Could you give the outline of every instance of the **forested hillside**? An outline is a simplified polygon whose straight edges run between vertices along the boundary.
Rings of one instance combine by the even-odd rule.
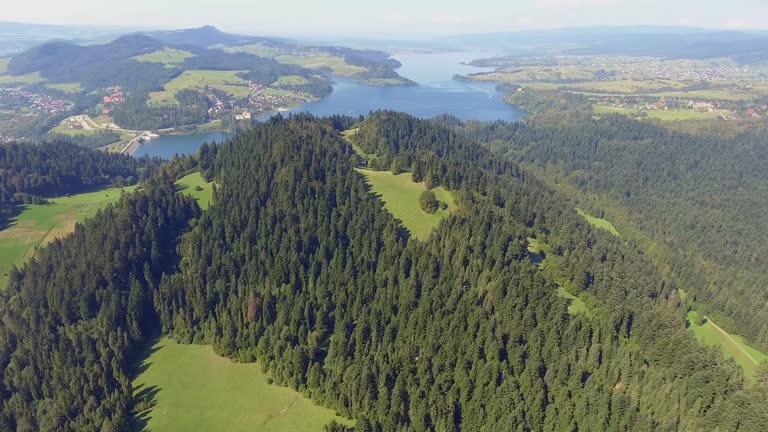
[[[44,198],[83,192],[99,187],[114,185],[120,186],[133,184],[149,175],[160,162],[147,159],[135,159],[128,156],[87,149],[68,142],[47,142],[39,144],[20,144],[12,143],[0,145],[0,221],[6,217],[12,206],[23,203],[44,202]]]
[[[706,134],[690,135],[672,131],[659,125],[615,115],[594,119],[590,114],[570,112],[556,116],[539,116],[522,123],[469,123],[458,128],[468,136],[485,142],[499,154],[540,169],[547,178],[573,186],[585,194],[605,196],[625,211],[627,222],[639,228],[653,243],[651,252],[662,268],[674,274],[681,285],[695,294],[727,328],[746,337],[763,349],[768,349],[768,259],[768,228],[765,173],[768,169],[768,133],[765,128],[752,129],[729,138]],[[595,208],[594,212],[603,212],[606,208]]]
[[[768,372],[760,369],[756,384],[747,386],[737,365],[697,343],[684,327],[686,308],[673,281],[664,278],[637,245],[590,227],[556,191],[464,136],[434,122],[383,111],[360,121],[351,139],[364,153],[376,156],[372,167],[412,172],[415,179],[452,190],[459,206],[425,241],[414,239],[387,211],[355,168],[360,159],[340,133],[358,119],[274,118],[220,146],[204,147],[196,163],[217,185],[210,208],[203,212],[170,189],[170,170],[162,172],[137,195],[127,197],[18,272],[0,302],[0,364],[3,368],[0,428],[28,430],[125,430],[132,402],[127,383],[128,357],[154,332],[163,332],[179,342],[210,343],[218,353],[242,361],[260,361],[275,379],[356,420],[356,431],[558,430],[763,431],[768,423]],[[569,313],[567,300],[558,296],[558,285],[584,301],[590,313]],[[548,269],[541,269],[528,249],[531,239],[547,247]]]

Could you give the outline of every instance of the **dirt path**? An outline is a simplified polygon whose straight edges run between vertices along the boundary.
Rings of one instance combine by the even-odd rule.
[[[740,343],[727,332],[714,323],[710,318],[705,316],[705,319],[716,329],[720,332],[742,352],[756,365],[760,364],[755,358],[750,355],[748,351],[746,351]]]

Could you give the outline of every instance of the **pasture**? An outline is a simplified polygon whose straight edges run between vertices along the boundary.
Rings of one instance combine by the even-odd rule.
[[[353,425],[352,421],[336,416],[332,410],[316,405],[301,394],[288,388],[268,384],[267,376],[256,363],[245,364],[233,362],[214,353],[210,345],[182,345],[167,339],[162,339],[153,346],[151,355],[143,361],[142,371],[133,382],[134,394],[140,399],[151,399],[155,406],[137,415],[138,429],[152,431],[223,431],[256,430],[264,432],[292,431],[297,432],[321,432],[324,426],[332,421]]]
[[[710,112],[691,109],[650,110],[642,110],[627,108],[595,105],[593,111],[597,114],[604,114],[613,113],[622,114],[633,117],[640,117],[665,121],[705,120],[717,119],[721,115],[728,115],[733,114],[727,110],[715,110]]]
[[[274,58],[281,63],[296,64],[311,69],[329,69],[335,74],[340,76],[349,77],[359,73],[368,71],[365,67],[351,65],[346,63],[343,57],[326,54],[317,54],[307,56],[285,55],[281,55]]]
[[[53,84],[49,83],[44,85],[48,88],[65,92],[80,92],[83,90],[79,83],[59,83]]]
[[[457,208],[452,192],[440,187],[432,189],[437,199],[447,204],[448,208],[444,210],[439,209],[433,214],[429,214],[422,210],[419,199],[422,192],[427,190],[424,182],[417,183],[412,181],[412,174],[407,172],[397,175],[387,171],[375,171],[359,168],[356,170],[363,175],[371,187],[371,191],[379,197],[388,211],[397,219],[401,221],[404,227],[416,238],[423,241],[427,239],[434,228],[445,218]]]
[[[108,188],[102,190],[63,197],[49,199],[50,204],[44,205],[24,205],[20,213],[11,219],[9,226],[0,232],[0,287],[5,287],[8,273],[12,265],[20,266],[35,254],[37,248],[42,247],[55,239],[66,235],[73,231],[75,224],[95,215],[97,211],[110,203],[116,202],[120,198],[121,188]],[[127,192],[132,191],[136,186],[121,189]]]
[[[164,48],[164,49],[151,52],[151,53],[144,54],[137,56],[131,58],[141,62],[171,64],[182,64],[186,58],[196,57],[193,53],[186,51],[170,48]]]
[[[0,75],[0,85],[15,84],[23,84],[21,85],[33,84],[44,81],[46,80],[41,76],[39,72],[36,72],[23,75],[12,75],[4,74]]]
[[[612,223],[605,219],[599,218],[593,216],[588,214],[580,209],[576,208],[576,210],[580,216],[582,216],[588,223],[597,228],[605,230],[618,237],[620,234],[615,228]]]
[[[751,381],[754,379],[754,372],[759,363],[768,361],[768,355],[757,350],[747,345],[741,336],[730,334],[721,328],[707,317],[703,325],[699,326],[695,324],[699,313],[691,310],[688,314],[689,327],[693,332],[698,340],[707,345],[720,347],[725,358],[732,358],[743,368],[746,378]]]
[[[0,75],[6,74],[7,72],[8,63],[9,63],[11,59],[10,57],[5,57],[7,58],[0,58]]]
[[[172,104],[176,104],[175,93],[184,89],[194,89],[199,91],[203,90],[207,87],[215,88],[225,92],[230,93],[237,97],[246,97],[250,95],[250,90],[246,81],[235,75],[241,71],[188,70],[164,85],[164,90],[150,93],[149,104],[158,104],[163,105]]]
[[[213,183],[204,180],[200,172],[195,172],[185,176],[175,182],[176,191],[182,193],[190,195],[197,200],[200,207],[204,210],[208,208],[213,197]]]

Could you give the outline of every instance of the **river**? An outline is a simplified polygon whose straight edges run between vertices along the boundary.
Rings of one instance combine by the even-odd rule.
[[[451,78],[456,74],[465,74],[488,70],[460,64],[471,59],[492,57],[494,53],[480,52],[453,52],[449,53],[414,53],[393,55],[403,64],[398,73],[417,82],[420,86],[400,86],[378,87],[370,86],[346,79],[336,78],[331,95],[321,101],[306,103],[284,113],[308,112],[319,116],[335,114],[362,115],[378,109],[388,109],[406,112],[426,118],[448,113],[464,120],[498,120],[515,121],[521,119],[526,113],[503,101],[503,93],[496,90],[494,84],[456,81]],[[142,145],[134,155],[138,157],[145,155],[169,158],[176,154],[193,154],[203,142],[220,141],[228,136],[223,132],[208,132],[185,135],[163,135]]]

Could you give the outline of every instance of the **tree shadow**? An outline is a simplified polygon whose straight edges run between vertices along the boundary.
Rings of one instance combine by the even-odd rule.
[[[17,224],[19,215],[30,206],[26,204],[22,204],[20,205],[16,205],[11,207],[8,212],[5,213],[0,216],[0,231],[2,231],[12,227]]]
[[[162,388],[156,385],[146,385],[142,384],[133,388],[132,407],[131,411],[132,415],[129,430],[133,432],[148,432],[148,424],[151,419],[151,414],[157,403],[156,396]],[[131,366],[129,370],[129,376],[134,380],[149,369],[153,363],[149,360],[153,354],[162,348],[159,344],[159,337],[150,340],[145,347],[136,354],[131,362]]]

